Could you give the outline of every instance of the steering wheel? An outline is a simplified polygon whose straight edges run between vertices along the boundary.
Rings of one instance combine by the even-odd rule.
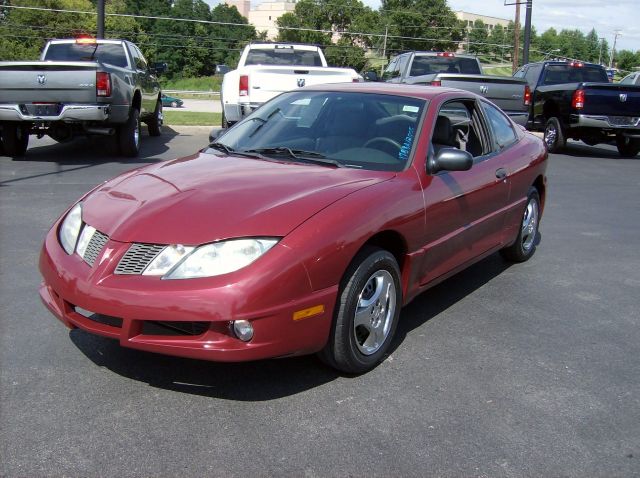
[[[373,148],[375,149],[379,149],[384,152],[386,152],[396,157],[401,149],[401,145],[397,142],[387,137],[374,137],[366,142],[363,146],[365,148],[371,147],[372,144],[380,143],[383,148]],[[390,150],[389,146],[395,148],[395,152],[393,149],[390,153],[389,151]]]

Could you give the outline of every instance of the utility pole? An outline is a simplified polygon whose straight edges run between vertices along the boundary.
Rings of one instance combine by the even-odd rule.
[[[598,64],[602,65],[602,51],[604,43],[605,38],[604,37],[600,37],[600,42],[599,55]]]
[[[529,64],[529,54],[531,34],[531,27],[532,5],[532,0],[527,0],[526,6],[525,29],[524,43],[523,52],[523,64]]]
[[[520,3],[516,1],[515,6],[516,6],[515,17],[514,40],[513,62],[512,65],[512,73],[515,73],[519,67],[519,42],[520,28],[519,24],[520,20]]]
[[[105,0],[97,0],[97,39],[104,39],[105,17]]]
[[[612,68],[614,59],[615,53],[616,44],[618,36],[620,36],[620,32],[621,31],[617,30],[613,33],[615,33],[613,45],[611,55],[609,64],[609,68]]]
[[[383,56],[386,60],[386,50],[388,31],[388,26],[385,26],[385,31],[383,47]]]

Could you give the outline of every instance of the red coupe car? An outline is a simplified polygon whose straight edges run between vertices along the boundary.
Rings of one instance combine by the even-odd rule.
[[[424,290],[497,250],[508,260],[525,261],[535,252],[545,198],[547,153],[541,140],[519,128],[495,105],[474,94],[453,89],[362,83],[308,87],[279,95],[193,156],[143,167],[98,185],[64,213],[47,235],[39,262],[44,280],[39,293],[49,310],[68,326],[118,340],[122,346],[159,353],[217,361],[241,361],[315,353],[329,365],[352,374],[369,370],[383,359],[393,337],[402,307]]]

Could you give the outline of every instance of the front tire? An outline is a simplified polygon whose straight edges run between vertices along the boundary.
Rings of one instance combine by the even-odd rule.
[[[528,193],[527,202],[523,214],[519,232],[516,241],[510,246],[505,248],[500,251],[503,257],[507,260],[514,262],[522,262],[526,261],[534,254],[537,244],[539,223],[540,219],[540,197],[536,188],[531,187]]]
[[[122,155],[128,157],[134,157],[138,155],[139,151],[140,129],[139,111],[134,108],[131,111],[126,123],[120,126],[118,130],[117,137],[119,148]]]
[[[174,108],[177,108],[178,107],[178,103],[176,101],[172,101],[170,106]]]
[[[162,102],[158,101],[155,109],[153,118],[147,122],[149,134],[151,136],[159,136],[162,134],[163,118],[163,111]]]
[[[551,153],[560,153],[566,146],[566,138],[560,121],[555,117],[550,117],[545,126],[544,137],[544,141],[547,146],[548,151]]]
[[[632,158],[636,156],[640,150],[640,140],[632,138],[619,134],[616,137],[616,145],[619,153],[621,157]]]
[[[4,147],[4,151],[7,156],[14,158],[20,158],[25,155],[28,147],[29,135],[27,128],[13,124],[9,124],[4,126],[2,134],[2,142]]]
[[[396,259],[388,251],[377,248],[367,247],[360,252],[349,267],[341,284],[329,341],[319,355],[324,362],[341,371],[352,374],[363,373],[373,368],[382,361],[389,347],[396,329],[402,303],[402,294],[399,269]]]

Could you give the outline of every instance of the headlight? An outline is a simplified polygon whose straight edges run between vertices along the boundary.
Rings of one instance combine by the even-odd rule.
[[[276,244],[278,239],[268,238],[270,239],[235,239],[201,246],[194,251],[163,278],[168,279],[182,279],[214,276],[232,272],[242,268],[252,263]]]
[[[195,249],[194,247],[187,247],[180,245],[172,245],[164,248],[146,268],[143,272],[143,275],[164,275],[169,271],[185,257]]]
[[[68,213],[59,229],[59,240],[64,249],[69,255],[73,254],[82,224],[82,214],[81,203],[77,203]]]

